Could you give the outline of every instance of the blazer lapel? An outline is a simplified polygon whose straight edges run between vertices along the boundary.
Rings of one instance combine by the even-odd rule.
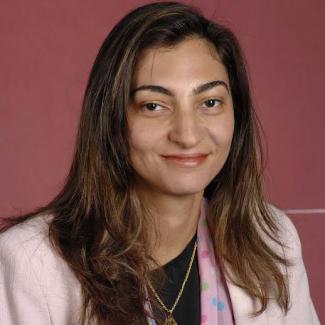
[[[250,315],[253,312],[258,309],[258,305],[256,303],[244,290],[230,282],[230,281],[226,279],[227,285],[231,300],[232,304],[235,322],[236,325],[269,325],[269,323],[265,312],[258,316],[254,317]]]

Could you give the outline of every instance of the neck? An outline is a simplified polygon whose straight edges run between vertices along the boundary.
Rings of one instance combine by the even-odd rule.
[[[159,193],[152,193],[151,191],[150,195],[145,195],[145,193],[141,193],[140,196],[146,207],[150,212],[157,230],[157,237],[154,231],[151,234],[151,245],[150,249],[151,255],[159,265],[164,265],[180,254],[193,237],[197,229],[197,226],[200,215],[203,192],[192,195],[184,196],[172,196]]]

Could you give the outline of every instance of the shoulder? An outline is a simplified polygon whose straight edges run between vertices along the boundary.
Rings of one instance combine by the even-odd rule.
[[[40,268],[42,263],[47,262],[51,265],[55,262],[61,262],[58,256],[52,246],[49,239],[49,224],[52,218],[52,215],[38,215],[12,227],[0,234],[0,255],[2,263],[0,263],[6,267],[11,265],[17,267],[27,262],[27,266],[34,267],[36,272]]]
[[[301,243],[298,233],[293,223],[285,213],[273,205],[269,204],[267,205],[274,218],[279,230],[278,233],[278,238],[282,244],[281,248],[283,256],[288,260],[290,264],[284,271],[288,281],[290,301],[290,307],[288,313],[284,316],[283,321],[284,324],[320,324],[310,295],[308,278],[303,259]],[[270,306],[272,323],[278,323],[279,320],[274,308]]]
[[[40,215],[12,227],[0,234],[0,255],[2,263],[1,264],[5,267],[15,263],[21,264],[28,261],[29,263],[33,262],[34,258],[39,255],[40,251],[46,250],[51,251],[48,236],[48,223],[51,217],[48,215]]]
[[[294,258],[301,258],[302,253],[301,252],[301,242],[296,228],[291,220],[286,213],[274,205],[269,203],[268,202],[267,206],[273,217],[273,219],[276,224],[278,228],[278,238],[283,245],[283,247],[288,255]]]
[[[5,252],[6,248],[10,247],[11,251],[18,248],[26,248],[34,246],[36,243],[40,244],[40,241],[46,241],[48,237],[49,222],[51,221],[52,217],[51,215],[38,215],[25,221],[12,227],[0,234],[0,252]]]
[[[32,268],[36,276],[39,274],[43,278],[48,278],[61,276],[65,279],[73,278],[72,273],[68,265],[57,252],[52,245],[49,238],[49,225],[53,218],[52,215],[42,214],[34,217],[24,222],[10,228],[6,231],[0,234],[0,255],[1,267],[5,267],[9,266],[18,270],[21,267]]]
[[[0,235],[0,298],[1,304],[10,304],[4,315],[6,322],[10,324],[9,318],[16,317],[26,318],[32,312],[27,312],[34,309],[37,315],[43,314],[44,318],[39,323],[45,322],[45,313],[51,320],[51,324],[72,324],[72,314],[75,308],[79,307],[80,303],[80,285],[70,269],[67,263],[60,257],[52,246],[49,239],[49,223],[54,216],[48,215],[38,215],[7,230]],[[14,313],[9,315],[9,311],[15,309]],[[12,323],[19,323],[18,319]]]

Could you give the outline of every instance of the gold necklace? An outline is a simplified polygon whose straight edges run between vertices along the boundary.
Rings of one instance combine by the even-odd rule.
[[[189,276],[192,266],[194,260],[195,254],[197,247],[197,242],[195,242],[195,243],[190,261],[189,266],[188,268],[184,279],[180,290],[176,299],[171,309],[168,309],[159,296],[156,291],[153,287],[149,279],[148,283],[150,288],[154,294],[156,298],[162,307],[168,314],[164,322],[164,325],[177,325],[177,323],[172,315],[173,312],[183,292],[184,288]]]

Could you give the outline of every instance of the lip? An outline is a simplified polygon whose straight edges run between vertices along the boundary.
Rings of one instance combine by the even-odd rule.
[[[209,155],[207,154],[198,153],[196,154],[184,154],[162,155],[162,157],[168,161],[169,161],[178,165],[186,167],[195,167],[203,163],[207,157]]]

